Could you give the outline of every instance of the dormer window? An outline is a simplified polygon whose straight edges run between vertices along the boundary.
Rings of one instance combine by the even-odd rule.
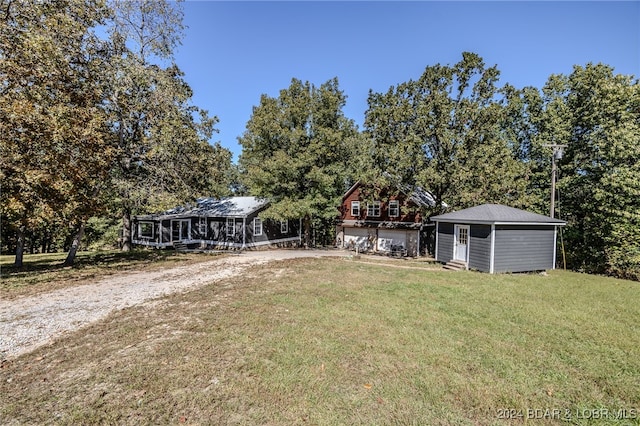
[[[370,217],[378,217],[380,216],[381,208],[381,202],[379,201],[375,201],[367,204],[367,216]]]
[[[352,201],[351,204],[351,216],[358,217],[360,216],[360,202],[358,201]]]
[[[389,202],[389,217],[399,217],[400,215],[399,201],[397,200],[393,200]]]

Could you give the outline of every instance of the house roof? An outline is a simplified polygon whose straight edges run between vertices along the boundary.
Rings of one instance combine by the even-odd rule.
[[[515,208],[497,204],[484,204],[482,205],[473,207],[458,211],[431,217],[430,219],[436,222],[459,223],[498,224],[523,224],[546,225],[564,225],[567,223],[561,220]]]
[[[401,184],[397,185],[398,189],[408,197],[408,199],[419,207],[435,207],[436,203],[435,196],[427,190],[417,186],[412,186]],[[361,181],[357,181],[343,196],[343,200],[347,198],[353,191],[361,185]],[[447,206],[443,201],[442,206],[447,208]]]
[[[205,216],[212,217],[245,217],[265,207],[269,204],[267,199],[255,197],[226,197],[221,199],[210,197],[196,199],[196,206],[179,206],[158,214],[138,216],[139,219],[163,219],[175,217]]]

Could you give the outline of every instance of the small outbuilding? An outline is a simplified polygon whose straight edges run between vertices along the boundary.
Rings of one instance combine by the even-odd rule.
[[[431,217],[436,226],[436,260],[445,263],[456,263],[466,268],[492,273],[525,272],[555,269],[558,227],[566,225],[564,221],[534,213],[498,204],[485,204],[479,206]]]

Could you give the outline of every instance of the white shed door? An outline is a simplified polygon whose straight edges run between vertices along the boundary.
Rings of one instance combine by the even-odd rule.
[[[454,259],[467,263],[468,259],[469,235],[469,225],[455,225],[454,234]]]

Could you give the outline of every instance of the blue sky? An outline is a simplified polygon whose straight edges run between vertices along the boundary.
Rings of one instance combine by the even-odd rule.
[[[391,86],[420,76],[427,65],[458,63],[464,50],[478,53],[488,66],[497,65],[501,73],[500,84],[510,83],[517,87],[532,86],[541,87],[551,74],[570,73],[573,66],[600,62],[612,66],[616,73],[640,77],[640,2],[550,2],[483,1],[423,2],[345,2],[335,1],[233,2],[192,0],[184,3],[186,30],[182,45],[176,51],[176,61],[194,91],[194,104],[219,117],[218,132],[213,138],[232,151],[236,160],[242,149],[237,142],[262,94],[277,97],[280,90],[288,87],[293,77],[318,86],[334,77],[338,77],[340,87],[348,97],[344,113],[362,128],[369,90],[384,92]]]

